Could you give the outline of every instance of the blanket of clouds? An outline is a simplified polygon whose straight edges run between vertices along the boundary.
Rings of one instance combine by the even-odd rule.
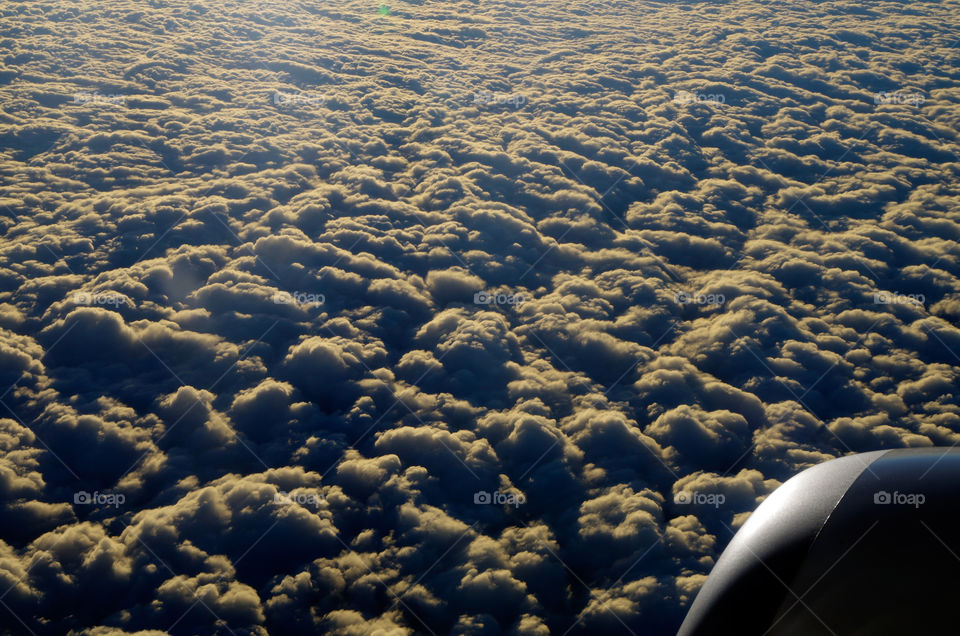
[[[23,634],[671,634],[735,529],[775,487],[805,467],[854,451],[960,443],[960,62],[958,2],[768,1],[694,2],[405,0],[385,6],[360,0],[79,2],[24,0],[0,5],[0,629]]]

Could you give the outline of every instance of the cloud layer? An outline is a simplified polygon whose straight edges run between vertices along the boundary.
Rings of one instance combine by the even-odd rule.
[[[746,516],[781,482],[810,465],[857,450],[960,443],[960,171],[957,2],[926,3],[602,2],[579,8],[568,3],[422,2],[379,7],[368,3],[117,2],[76,7],[30,0],[2,9],[0,169],[0,624],[13,633],[462,634],[673,633],[715,560]]]

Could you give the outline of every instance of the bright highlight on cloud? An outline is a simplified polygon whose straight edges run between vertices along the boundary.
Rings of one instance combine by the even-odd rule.
[[[804,468],[853,451],[960,443],[960,172],[957,3],[574,3],[158,2],[64,3],[29,0],[0,8],[5,55],[0,66],[0,172],[0,626],[14,633],[139,634],[671,634],[733,532],[772,489]]]

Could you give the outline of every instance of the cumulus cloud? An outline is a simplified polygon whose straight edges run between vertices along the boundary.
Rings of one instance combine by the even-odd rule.
[[[379,7],[353,0],[246,7],[208,1],[61,6],[27,0],[5,10],[0,169],[0,626],[24,634],[422,634],[672,633],[734,530],[782,481],[809,466],[853,451],[960,443],[960,203],[955,39],[957,2],[875,6],[688,2],[593,3],[585,13],[560,5],[425,1]]]

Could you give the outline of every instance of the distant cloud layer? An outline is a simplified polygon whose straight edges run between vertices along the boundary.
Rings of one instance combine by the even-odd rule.
[[[76,5],[27,1],[2,8],[0,267],[0,627],[13,633],[64,634],[671,634],[733,532],[771,491],[802,468],[854,451],[960,443],[960,95],[956,38],[960,3],[591,3],[337,3],[123,2]]]

